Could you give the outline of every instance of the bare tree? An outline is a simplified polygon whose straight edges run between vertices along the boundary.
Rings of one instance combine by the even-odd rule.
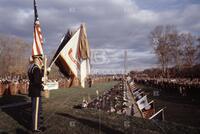
[[[200,63],[200,37],[197,38],[198,43],[197,50],[197,62]]]
[[[161,66],[163,73],[164,76],[166,76],[168,67],[172,64],[172,43],[171,38],[177,36],[173,36],[171,35],[176,35],[176,31],[174,26],[170,25],[164,26],[161,25],[156,27],[155,28],[150,34],[150,42],[153,47],[155,53]]]
[[[181,43],[184,48],[183,54],[184,64],[184,65],[188,67],[192,67],[195,63],[196,56],[197,50],[197,49],[194,44],[195,43],[195,39],[194,36],[193,36],[189,33],[183,33],[180,35],[181,39]]]
[[[181,43],[181,39],[178,32],[177,32],[175,28],[170,34],[168,34],[169,41],[171,53],[172,59],[171,58],[172,62],[172,66],[173,64],[179,71],[183,63],[183,49],[184,49]]]
[[[196,40],[194,36],[189,33],[178,33],[175,26],[171,25],[169,25],[163,26],[162,25],[155,27],[155,28],[150,34],[150,42],[153,47],[155,53],[161,66],[164,76],[168,75],[168,68],[169,66],[174,67],[172,66],[176,67],[175,69],[181,70],[182,67],[191,67],[195,65],[197,59],[198,59],[200,63],[200,38]],[[197,41],[199,41],[199,45],[196,45]]]
[[[20,74],[25,73],[27,72],[28,58],[27,58],[28,56],[31,45],[27,44],[26,42],[19,38],[10,36],[0,35],[0,49],[1,47],[0,54],[0,68],[1,68],[0,72],[1,76],[3,74]]]

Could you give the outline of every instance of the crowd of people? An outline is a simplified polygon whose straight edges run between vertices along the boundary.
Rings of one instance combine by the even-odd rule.
[[[28,94],[29,81],[26,76],[18,76],[14,75],[16,76],[10,76],[0,77],[0,96],[5,95],[15,95],[19,93],[22,94]],[[115,78],[117,77],[107,76],[90,76],[86,81],[86,85],[87,83],[88,87],[91,87],[93,84],[101,82],[109,82],[117,79]],[[57,81],[59,84],[59,88],[69,88],[71,86],[79,86],[80,84],[78,79],[74,79],[72,83],[71,84],[71,79],[61,78],[57,79],[49,79],[49,81]]]
[[[18,77],[19,78],[11,77],[7,77],[5,78],[1,78],[0,81],[0,96],[5,95],[15,95],[19,93],[24,94],[28,94],[28,89],[29,81],[26,79]]]
[[[167,93],[172,94],[178,94],[182,96],[200,97],[200,79],[187,79],[181,78],[183,79],[178,78],[174,79],[176,78],[171,79],[167,78],[158,78],[140,77],[134,77],[134,79],[135,83],[145,85],[149,87],[152,87],[160,90]]]

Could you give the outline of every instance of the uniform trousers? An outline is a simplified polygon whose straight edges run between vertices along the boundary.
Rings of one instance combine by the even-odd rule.
[[[31,97],[32,112],[32,129],[35,130],[39,130],[40,128],[40,126],[41,128],[43,124],[43,120],[42,105],[42,98],[40,97]]]

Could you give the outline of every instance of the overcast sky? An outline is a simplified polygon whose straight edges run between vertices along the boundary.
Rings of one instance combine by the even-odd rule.
[[[165,25],[169,24],[176,25],[178,30],[181,32],[190,32],[195,35],[200,35],[200,0],[37,0],[39,18],[41,25],[43,36],[45,39],[45,49],[46,53],[51,53],[56,50],[61,39],[65,32],[71,27],[77,27],[83,22],[86,24],[89,42],[93,53],[93,58],[94,58],[92,66],[93,71],[111,71],[109,70],[123,71],[124,61],[124,51],[127,50],[128,69],[135,69],[139,70],[156,66],[157,60],[154,55],[151,47],[149,44],[148,36],[151,30],[155,28],[158,25]],[[33,36],[33,22],[34,18],[33,13],[33,0],[0,0],[0,17],[1,15],[0,24],[0,33],[18,36],[22,38],[31,44]]]

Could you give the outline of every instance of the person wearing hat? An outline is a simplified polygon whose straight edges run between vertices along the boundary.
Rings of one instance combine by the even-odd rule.
[[[29,83],[29,96],[31,97],[32,115],[32,131],[36,132],[40,132],[44,130],[45,128],[46,127],[42,126],[42,122],[43,118],[42,113],[42,105],[41,96],[41,92],[43,89],[43,84],[42,80],[43,74],[43,59],[42,55],[35,55],[37,56],[32,56],[32,60],[30,57],[30,62],[31,64],[28,71]]]

